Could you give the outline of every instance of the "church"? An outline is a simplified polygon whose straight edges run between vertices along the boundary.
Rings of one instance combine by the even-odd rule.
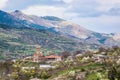
[[[46,56],[44,56],[43,52],[41,50],[41,46],[37,46],[36,49],[36,50],[33,56],[33,62],[40,62],[45,61],[49,62],[60,61],[62,60],[61,56],[56,55],[52,54],[50,54]]]

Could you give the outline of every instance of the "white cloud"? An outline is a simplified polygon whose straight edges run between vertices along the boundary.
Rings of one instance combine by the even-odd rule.
[[[59,2],[63,0],[52,0],[54,1],[58,1]]]
[[[66,11],[67,9],[63,7],[51,6],[39,6],[35,5],[37,6],[32,6],[27,8],[27,9],[22,10],[22,12],[23,12],[30,15],[44,16],[55,16],[63,18],[70,18],[75,17],[79,14],[75,13],[70,12],[70,13]]]
[[[101,15],[103,16],[95,17],[80,17],[82,18],[79,17],[73,18],[71,21],[79,24],[88,29],[90,29],[94,31],[107,33],[112,32],[119,32],[119,28],[118,30],[119,26],[120,28],[119,24],[120,26],[119,20],[120,22],[120,16],[115,16]]]
[[[106,12],[113,7],[119,4],[120,6],[120,0],[101,0],[103,1],[99,0],[96,0],[96,3],[97,1],[100,5],[101,6],[97,7],[98,10]]]
[[[37,6],[32,6],[27,8],[27,9],[22,10],[24,13],[32,15],[31,14],[33,15],[42,16],[56,16],[63,17],[63,13],[65,10],[65,9],[61,7],[49,6],[39,6],[35,5]]]
[[[41,16],[51,15],[60,17],[64,18],[68,17],[72,18],[70,17],[75,17],[79,15],[83,16],[83,17],[87,16],[88,17],[95,17],[103,15],[109,12],[110,9],[116,6],[116,4],[119,4],[120,2],[120,0],[108,0],[110,1],[106,0],[103,1],[99,0],[90,0],[92,1],[84,0],[52,0],[55,1],[59,1],[57,2],[62,1],[66,3],[66,4],[61,5],[63,6],[48,5],[50,6],[46,5],[37,5],[31,6],[23,10],[24,13],[36,15]]]
[[[113,4],[120,3],[120,0],[108,0],[110,1],[106,0],[102,0],[104,1],[99,0],[95,0],[98,2],[102,4]]]
[[[0,0],[0,9],[1,9],[6,6],[8,0]]]
[[[109,11],[111,8],[116,7],[120,7],[120,0],[101,0],[103,1],[99,0],[63,0],[63,2],[65,2],[67,6],[67,7],[71,7],[75,10],[73,11],[78,10],[78,11],[82,9],[83,9],[87,11],[87,9],[89,13],[90,9],[90,7],[91,9],[92,7],[91,12],[94,10],[95,10],[99,12],[105,13]]]
[[[66,3],[70,3],[74,1],[75,0],[61,0]]]

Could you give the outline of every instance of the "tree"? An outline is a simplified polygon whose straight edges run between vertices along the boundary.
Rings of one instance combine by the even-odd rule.
[[[76,55],[81,54],[85,51],[82,50],[79,50],[74,52],[73,53],[74,58]]]
[[[107,50],[105,48],[101,47],[99,48],[99,52],[105,52]]]
[[[69,56],[70,56],[70,53],[66,51],[65,51],[61,53],[62,57],[63,61],[64,60]]]
[[[120,64],[119,60],[120,52],[120,48],[118,47],[113,47],[113,48],[108,50],[107,53],[107,57],[109,58],[106,58],[105,63],[106,69],[108,72],[108,79],[111,80],[117,80],[115,79],[120,80]]]
[[[38,78],[43,79],[48,79],[51,75],[46,71],[44,70],[39,73],[38,74]]]

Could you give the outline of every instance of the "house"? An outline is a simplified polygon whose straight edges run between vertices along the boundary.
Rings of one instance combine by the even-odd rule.
[[[49,64],[40,64],[39,68],[41,69],[50,68],[54,68],[56,67]]]
[[[45,56],[46,61],[51,62],[57,61],[61,61],[62,60],[61,56],[56,56],[58,55],[49,54],[51,55]]]
[[[105,61],[103,60],[107,57],[105,55],[99,54],[94,54],[92,58],[96,61],[94,62],[100,62],[101,63]]]

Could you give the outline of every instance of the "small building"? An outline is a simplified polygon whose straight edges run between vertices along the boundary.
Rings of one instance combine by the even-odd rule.
[[[57,61],[61,61],[62,60],[61,56],[59,56],[51,54],[52,55],[45,56],[46,61],[51,62]]]
[[[40,69],[50,68],[54,68],[56,67],[49,64],[40,64],[40,68],[39,66]]]
[[[105,58],[106,60],[106,56],[101,54],[94,54],[92,58],[96,61],[94,62],[98,62],[102,63],[104,60]]]

